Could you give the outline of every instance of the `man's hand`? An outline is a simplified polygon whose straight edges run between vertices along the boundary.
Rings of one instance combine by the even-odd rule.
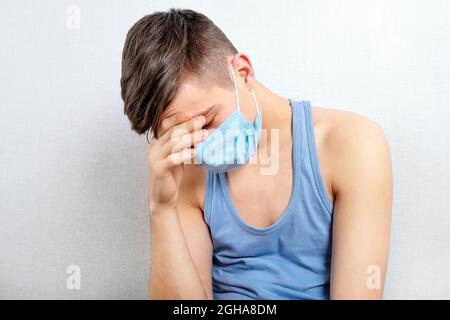
[[[192,113],[187,112],[185,113],[177,113],[163,120],[160,127],[160,137],[152,139],[148,147],[148,154],[150,170],[150,212],[152,213],[175,207],[178,195],[179,187],[183,177],[183,163],[192,159],[195,154],[195,149],[194,145],[202,141],[207,137],[208,133],[207,129],[202,129],[206,121],[204,116],[199,116],[193,117]]]

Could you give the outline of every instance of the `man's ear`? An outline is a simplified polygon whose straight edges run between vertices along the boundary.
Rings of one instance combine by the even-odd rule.
[[[239,52],[239,53],[235,55],[232,61],[233,65],[237,72],[240,78],[242,78],[244,82],[244,85],[250,90],[254,88],[255,84],[255,74],[250,58],[247,54]]]

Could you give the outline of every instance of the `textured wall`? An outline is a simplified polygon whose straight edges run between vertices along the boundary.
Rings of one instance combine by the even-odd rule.
[[[134,299],[145,298],[150,257],[147,205],[147,176],[145,139],[132,133],[122,111],[119,89],[121,51],[126,32],[138,18],[155,10],[182,7],[196,9],[206,14],[221,27],[240,50],[249,54],[255,66],[257,78],[277,93],[287,97],[311,100],[313,105],[354,111],[372,118],[384,128],[391,145],[395,178],[392,242],[385,298],[450,298],[450,216],[450,107],[450,5],[448,1],[361,1],[211,1],[22,1],[2,0],[0,4],[0,129],[0,298],[113,298]],[[81,290],[68,290],[66,269],[71,265],[79,266],[81,273]]]

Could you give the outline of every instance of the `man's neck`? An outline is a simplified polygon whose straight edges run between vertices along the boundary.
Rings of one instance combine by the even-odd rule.
[[[259,143],[259,148],[262,150],[271,150],[271,144],[272,130],[279,130],[279,140],[280,148],[287,143],[291,143],[292,131],[291,125],[292,111],[288,99],[279,96],[272,92],[259,82],[256,80],[254,91],[260,108],[262,112],[262,128],[266,133],[266,139],[261,139]]]

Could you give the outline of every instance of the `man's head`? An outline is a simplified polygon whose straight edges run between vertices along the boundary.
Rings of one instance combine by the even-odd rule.
[[[151,128],[154,135],[158,136],[158,128],[163,118],[178,112],[188,111],[206,114],[217,121],[210,121],[213,128],[230,113],[230,109],[236,106],[232,78],[230,74],[230,63],[233,63],[234,71],[238,81],[245,86],[253,86],[253,72],[249,59],[245,54],[239,53],[225,35],[212,21],[202,14],[191,10],[171,9],[166,12],[156,12],[139,20],[128,32],[123,51],[121,87],[122,98],[125,104],[124,111],[130,120],[134,131],[141,135]]]

